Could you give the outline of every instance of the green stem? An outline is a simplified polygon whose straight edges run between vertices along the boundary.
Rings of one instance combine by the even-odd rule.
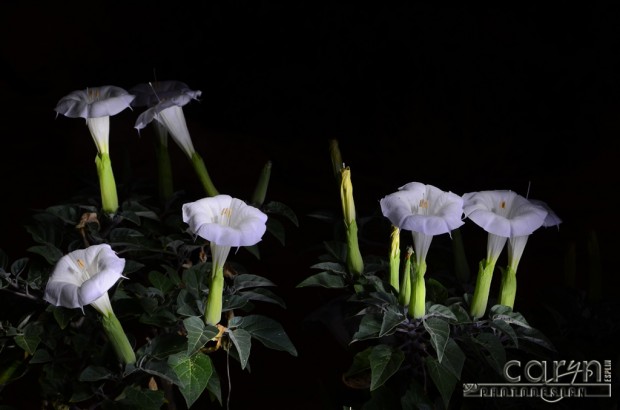
[[[222,303],[224,283],[223,267],[216,267],[212,275],[210,283],[206,306],[205,319],[206,323],[214,326],[220,323],[222,314]]]
[[[413,290],[411,296],[409,307],[409,314],[415,319],[421,318],[425,315],[426,299],[426,290],[424,277],[427,267],[426,263],[424,261],[419,264],[414,262],[413,267],[413,272],[414,272],[412,280],[413,284]]]
[[[208,196],[217,196],[219,193],[213,184],[207,170],[202,157],[198,153],[194,152],[191,159],[194,169],[198,176]]]
[[[471,316],[476,319],[484,316],[487,306],[490,289],[493,273],[495,266],[495,262],[488,262],[484,260],[479,263],[479,269],[470,311]]]
[[[349,270],[353,275],[357,276],[361,274],[364,269],[364,265],[361,253],[359,247],[358,238],[358,234],[357,225],[354,219],[347,227],[347,265]]]
[[[457,278],[460,283],[466,283],[469,281],[470,273],[470,269],[467,260],[460,228],[456,228],[451,232],[452,240],[452,246],[454,258],[454,262],[455,272]]]
[[[108,153],[98,153],[95,159],[100,186],[102,205],[103,211],[110,215],[115,214],[118,209],[118,201],[116,185],[110,158]]]
[[[499,304],[513,308],[516,294],[517,284],[516,271],[509,267],[502,271],[502,278],[500,288]]]
[[[256,207],[260,208],[263,204],[265,200],[268,186],[269,184],[272,164],[271,161],[268,161],[263,168],[260,175],[252,197],[251,204]]]
[[[400,304],[404,306],[408,306],[410,302],[411,296],[411,278],[413,274],[412,270],[411,261],[411,249],[408,249],[408,253],[406,257],[405,268],[404,266],[402,281],[399,292],[399,300]]]
[[[155,139],[155,147],[157,163],[158,183],[158,192],[161,202],[166,203],[172,196],[173,192],[173,182],[171,164],[167,143],[161,138],[159,137]]]
[[[102,313],[102,322],[103,328],[111,343],[119,359],[123,361],[126,364],[130,364],[135,363],[136,359],[135,354],[121,325],[114,313],[112,311],[106,315]]]

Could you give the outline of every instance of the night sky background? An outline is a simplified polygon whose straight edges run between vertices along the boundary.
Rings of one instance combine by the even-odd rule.
[[[301,353],[298,360],[263,351],[256,354],[253,376],[236,375],[249,383],[248,396],[266,391],[275,402],[289,403],[312,387],[313,375],[324,370],[304,367],[322,360],[297,321],[318,306],[312,290],[295,290],[295,285],[311,274],[315,248],[332,236],[331,226],[316,222],[307,215],[322,208],[339,212],[340,200],[331,167],[327,141],[338,139],[345,164],[351,167],[358,216],[377,214],[379,199],[411,181],[427,183],[458,194],[486,189],[509,189],[547,203],[563,221],[559,228],[542,229],[531,236],[519,269],[518,305],[535,312],[547,289],[563,282],[565,251],[575,247],[578,265],[575,292],[589,290],[587,234],[595,232],[600,248],[603,280],[598,300],[615,300],[619,288],[618,269],[618,177],[620,121],[620,3],[590,2],[576,5],[444,6],[408,2],[359,4],[355,2],[155,2],[122,5],[118,2],[93,1],[72,7],[58,2],[43,3],[3,2],[0,14],[0,116],[3,136],[0,140],[0,246],[13,260],[24,255],[30,238],[23,228],[33,211],[64,201],[96,181],[95,147],[83,120],[57,117],[53,110],[59,99],[74,90],[110,84],[125,88],[153,80],[179,80],[202,92],[200,100],[183,108],[193,140],[220,192],[247,199],[266,160],[274,162],[268,198],[288,204],[300,217],[299,229],[287,224],[288,246],[266,254],[264,260],[276,283],[289,308],[281,319]],[[139,112],[127,110],[111,118],[110,146],[117,184],[154,177],[155,167],[150,130],[139,133],[132,127]],[[176,185],[197,198],[202,193],[190,165],[179,149],[171,144]],[[472,238],[470,253],[472,270],[485,253],[485,234],[470,222],[464,234]],[[259,364],[262,352],[270,363]],[[265,388],[274,377],[279,385]]]

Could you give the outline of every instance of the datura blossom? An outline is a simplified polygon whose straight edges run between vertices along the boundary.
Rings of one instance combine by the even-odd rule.
[[[57,263],[47,283],[43,299],[55,306],[61,306],[67,308],[79,308],[83,310],[85,305],[92,305],[102,316],[102,324],[119,358],[126,363],[135,363],[135,355],[120,324],[113,311],[107,291],[121,278],[125,265],[125,259],[119,258],[108,244],[92,245],[85,249],[78,249],[62,257]]]
[[[56,113],[72,118],[84,118],[97,148],[96,164],[99,178],[103,210],[109,214],[114,214],[118,208],[118,203],[116,186],[109,155],[109,117],[115,115],[129,107],[134,97],[122,88],[111,86],[103,86],[74,91],[61,99],[55,108]]]
[[[402,230],[412,231],[415,254],[412,283],[414,287],[409,306],[409,312],[415,318],[421,318],[425,313],[425,302],[426,294],[424,276],[426,269],[426,258],[433,236],[450,232],[464,224],[461,218],[463,211],[463,198],[453,193],[443,191],[434,186],[415,182],[411,182],[401,187],[398,191],[379,200],[383,215],[389,219],[392,224]]]
[[[163,126],[177,144],[191,161],[198,176],[206,192],[210,196],[218,195],[218,191],[214,187],[202,158],[195,150],[187,125],[182,107],[194,100],[198,100],[201,94],[200,90],[191,90],[186,84],[176,81],[166,81],[149,84],[140,84],[131,89],[138,95],[136,105],[145,105],[149,107],[136,120],[135,127],[138,131],[144,128],[154,120]]]
[[[248,205],[241,200],[227,195],[216,195],[218,196],[204,198],[194,202],[184,204],[182,208],[183,221],[189,225],[189,231],[198,236],[210,242],[210,247],[212,258],[212,268],[205,315],[206,324],[216,325],[220,322],[222,310],[222,298],[224,286],[224,280],[223,269],[231,247],[252,246],[259,242],[266,231],[267,215],[258,209]]]
[[[528,236],[543,225],[549,213],[545,208],[512,191],[506,190],[495,190],[466,193],[463,197],[464,201],[464,215],[488,232],[486,260],[481,261],[471,306],[470,313],[474,318],[482,317],[486,310],[493,272],[498,259],[507,241],[510,243],[509,258],[516,269],[516,264],[522,255]],[[500,303],[512,307],[516,290],[516,278],[513,273],[507,276],[505,271],[502,281]],[[507,286],[507,280],[512,283]]]

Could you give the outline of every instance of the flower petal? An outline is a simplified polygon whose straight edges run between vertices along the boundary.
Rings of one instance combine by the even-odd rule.
[[[204,198],[194,202],[183,204],[183,221],[189,225],[189,230],[199,236],[220,246],[250,246],[259,242],[266,231],[267,215],[254,207],[247,205],[241,200],[225,195],[219,195],[212,197]]]
[[[417,182],[413,182],[403,186],[396,192],[386,196],[380,202],[383,215],[389,219],[392,224],[402,229],[423,233],[427,235],[436,235],[447,233],[463,225],[461,217],[463,200],[460,196],[450,192],[445,192],[431,185],[425,185]]]
[[[543,224],[548,213],[544,208],[533,203],[512,191],[504,190],[484,191],[467,193],[463,196],[464,202],[463,208],[466,217],[470,219],[488,232],[499,236],[508,237],[530,235]]]
[[[131,102],[135,97],[122,88],[113,86],[104,86],[91,88],[84,90],[77,90],[72,92],[60,100],[55,108],[56,112],[71,118],[94,118],[115,115],[120,112],[129,107]]]
[[[82,307],[98,299],[110,289],[122,276],[125,264],[125,259],[119,258],[108,244],[92,245],[88,248],[76,250],[62,257],[57,263],[48,281],[45,292],[44,299],[56,306],[63,306],[69,308]]]
[[[163,101],[172,100],[174,104],[181,106],[186,104],[193,99],[198,100],[201,94],[200,90],[192,90],[185,83],[178,81],[158,81],[151,83],[143,83],[131,88],[130,93],[137,95],[131,106],[143,106],[152,107]]]

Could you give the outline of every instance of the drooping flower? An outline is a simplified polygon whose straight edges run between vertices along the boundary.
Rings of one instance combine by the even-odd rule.
[[[426,258],[433,236],[450,232],[464,224],[461,218],[463,211],[463,198],[451,192],[445,192],[434,186],[416,182],[412,182],[403,186],[396,192],[381,199],[380,204],[384,216],[388,218],[393,225],[403,230],[412,231],[415,255],[412,283],[414,287],[409,307],[410,314],[415,318],[421,318],[425,313],[426,291],[424,277],[426,270]]]
[[[112,308],[108,293],[109,289],[121,278],[125,265],[125,259],[119,258],[108,244],[91,245],[85,249],[78,249],[62,257],[57,263],[47,283],[43,299],[55,306],[61,306],[67,308],[79,308],[83,310],[85,305],[92,305],[102,316],[102,324],[119,358],[126,363],[134,363],[136,358],[127,338]]]
[[[191,90],[186,84],[176,81],[164,81],[151,84],[140,84],[131,89],[140,95],[138,104],[150,106],[136,120],[135,127],[138,131],[144,128],[150,123],[155,120],[163,126],[190,160],[206,192],[211,197],[219,194],[212,182],[202,158],[195,150],[187,125],[182,107],[193,100],[197,100],[202,92],[198,90]]]
[[[205,315],[206,324],[216,325],[220,322],[222,310],[222,298],[224,286],[224,280],[223,269],[231,247],[252,246],[259,242],[266,231],[267,215],[258,209],[248,205],[241,200],[227,195],[216,195],[218,196],[204,198],[194,202],[184,204],[182,208],[183,221],[189,225],[189,231],[210,242],[210,246],[212,258],[212,269]]]
[[[109,117],[118,113],[129,107],[134,97],[122,88],[111,86],[103,86],[74,91],[61,99],[55,107],[56,112],[71,118],[85,118],[89,130],[97,148],[96,166],[99,178],[103,210],[109,214],[114,214],[118,208],[118,201],[115,181],[109,154]]]
[[[130,89],[130,92],[136,95],[131,105],[135,107],[145,107],[149,108],[153,107],[162,101],[170,99],[174,101],[181,99],[183,104],[187,103],[186,98],[197,99],[201,93],[200,91],[193,91],[184,83],[176,81],[158,81],[151,83],[145,83],[139,84]],[[171,164],[168,149],[168,130],[160,121],[150,121],[153,127],[156,135],[155,145],[157,161],[158,179],[159,181],[158,186],[160,198],[165,202],[173,195],[173,185]],[[189,146],[193,151],[193,146],[190,139]]]
[[[502,271],[502,279],[500,287],[499,303],[506,306],[513,308],[516,295],[516,288],[517,284],[516,275],[518,265],[522,257],[529,235],[509,237],[508,242],[507,250],[508,258],[508,264],[506,269]],[[541,201],[529,199],[533,205],[539,205],[548,212],[541,226],[544,227],[556,226],[561,223],[561,219],[549,208],[547,204]]]
[[[483,316],[486,310],[493,272],[498,259],[508,239],[511,238],[512,242],[511,259],[516,255],[520,258],[528,236],[541,226],[542,226],[548,214],[547,210],[512,191],[506,190],[471,192],[463,195],[464,203],[463,209],[465,216],[488,232],[487,249],[486,259],[480,262],[478,275],[470,309],[470,313],[475,319]],[[513,285],[505,287],[505,292],[509,291],[516,292],[516,279],[514,275],[507,279],[515,279]],[[511,298],[514,302],[514,293]],[[512,303],[508,303],[511,308]]]

